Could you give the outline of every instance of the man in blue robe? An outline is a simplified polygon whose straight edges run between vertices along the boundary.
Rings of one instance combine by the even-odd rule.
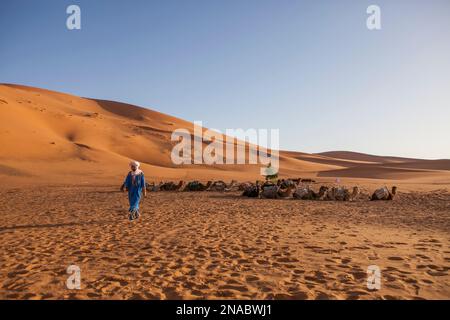
[[[123,192],[126,190],[128,191],[129,205],[130,203],[129,212],[129,220],[131,221],[139,218],[140,215],[139,210],[139,205],[142,194],[146,195],[145,179],[143,171],[139,169],[140,163],[136,161],[131,161],[130,166],[131,170],[126,177],[124,182],[121,187],[121,191]]]

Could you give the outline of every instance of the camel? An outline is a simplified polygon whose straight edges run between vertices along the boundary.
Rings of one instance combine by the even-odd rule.
[[[159,186],[159,190],[162,191],[166,191],[170,190],[171,186],[172,188],[173,182],[161,182]]]
[[[286,184],[284,180],[279,180],[278,179],[277,184],[267,181],[262,185],[260,196],[261,194],[261,198],[267,198],[271,199],[286,198],[291,196],[294,189],[296,189],[296,185],[291,183],[288,187],[284,187],[282,186]]]
[[[323,200],[326,196],[327,190],[328,192],[328,187],[322,186],[319,190],[319,192],[317,193],[310,189],[309,186],[305,186],[307,187],[301,187],[297,188],[295,192],[294,191],[293,196],[295,199],[306,200]]]
[[[340,201],[353,201],[359,194],[359,188],[355,186],[353,189],[352,194],[347,188],[343,187],[333,187],[332,190],[331,194],[333,195],[330,197],[335,199],[333,200]]]
[[[300,180],[289,179],[285,179],[287,180],[282,179],[279,185],[283,188],[288,188],[286,187],[292,186],[296,187],[300,182]]]
[[[239,187],[240,185],[236,180],[232,180],[228,186],[226,187],[225,191],[239,191]]]
[[[208,181],[206,185],[204,185],[200,183],[200,190],[198,191],[204,191],[208,189],[211,185],[212,183],[212,181]]]
[[[259,197],[261,189],[260,191],[260,188],[259,181],[256,181],[255,185],[251,184],[252,185],[247,186],[247,188],[243,191],[242,196],[252,197],[255,198]]]
[[[332,198],[335,198],[332,200],[340,201],[344,201],[345,197],[346,197],[346,193],[348,193],[348,191],[346,188],[342,187],[333,187],[331,190]]]
[[[213,181],[208,181],[206,185],[205,185],[198,181],[192,181],[188,183],[187,183],[183,190],[184,191],[204,191],[208,189],[211,186],[212,182]]]
[[[265,198],[274,199],[278,198],[279,185],[269,184],[264,184],[262,187],[261,194],[261,198]]]
[[[243,182],[238,185],[238,191],[244,191],[249,188],[253,186],[253,183],[251,182]]]
[[[148,191],[152,191],[154,184],[155,183],[150,183],[146,182],[145,185],[146,190]]]
[[[208,191],[221,191],[221,192],[225,191],[229,191],[237,187],[237,182],[236,180],[232,180],[228,186],[224,181],[220,180],[212,183],[211,185],[208,189]]]
[[[329,190],[330,189],[326,186],[321,186],[318,193],[313,193],[314,195],[314,199],[317,200],[324,200],[327,196],[327,194]]]
[[[308,187],[299,187],[298,189],[297,187],[293,194],[293,198],[295,199],[306,200],[311,200],[315,199],[315,193]]]
[[[344,196],[344,201],[354,201],[358,197],[360,193],[360,189],[356,186],[354,186],[351,194],[347,189],[346,191],[345,198]]]
[[[348,191],[343,187],[330,187],[332,188],[328,188],[325,195],[324,194],[323,200],[336,201],[343,201],[346,195],[346,191]]]
[[[219,180],[212,182],[212,183],[207,190],[208,191],[225,191],[225,190],[227,186],[225,182],[221,180]]]
[[[286,188],[278,187],[278,189],[277,194],[278,198],[286,198],[290,197],[296,188],[297,188],[295,184],[293,183],[291,184],[289,184]]]
[[[154,182],[150,183],[146,183],[146,187],[145,185],[147,191],[152,192],[157,192],[161,190],[162,189],[160,189],[163,184],[163,182],[160,182],[158,185]]]
[[[178,184],[176,184],[173,182],[167,182],[160,185],[160,190],[163,191],[176,191],[181,189],[184,184],[184,183],[181,179]]]
[[[178,191],[183,190],[186,184],[186,182],[182,180],[180,180],[179,184],[178,184],[174,190],[174,191]]]
[[[392,191],[390,193],[387,187],[386,186],[376,190],[373,194],[370,200],[372,201],[379,200],[392,200],[394,199],[397,192],[397,187],[395,186],[392,187]]]
[[[327,188],[329,187],[322,186],[320,190],[322,191],[322,195],[317,195],[317,199],[323,200],[338,201],[353,201],[357,198],[360,193],[360,189],[357,186],[353,187],[352,192],[350,192],[347,188],[343,187],[337,187]],[[318,192],[321,193],[320,191]]]

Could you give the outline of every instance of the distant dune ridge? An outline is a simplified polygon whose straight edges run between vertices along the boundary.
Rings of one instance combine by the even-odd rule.
[[[170,153],[176,142],[170,141],[171,134],[175,129],[184,128],[193,131],[193,123],[152,110],[124,103],[84,98],[48,90],[18,85],[0,84],[0,176],[3,183],[48,183],[63,184],[110,183],[122,179],[128,168],[129,159],[139,160],[147,176],[154,180],[169,179],[229,179],[246,180],[259,178],[260,165],[187,165],[177,166],[172,163]],[[450,160],[427,160],[392,157],[375,156],[353,152],[338,151],[313,154],[288,151],[280,151],[280,177],[288,176],[318,178],[345,178],[397,180],[446,184],[450,182]]]

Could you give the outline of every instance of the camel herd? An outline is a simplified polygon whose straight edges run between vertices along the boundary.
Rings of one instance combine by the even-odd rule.
[[[360,189],[356,186],[350,190],[342,186],[335,186],[331,187],[325,186],[321,186],[318,191],[314,191],[310,185],[316,181],[309,179],[302,179],[283,179],[279,180],[275,183],[268,181],[264,182],[256,181],[255,183],[249,182],[238,183],[235,179],[228,184],[221,180],[217,181],[209,181],[205,184],[198,181],[192,181],[188,182],[180,181],[177,183],[171,182],[147,183],[146,188],[148,192],[169,191],[215,191],[219,192],[232,191],[241,191],[243,196],[252,198],[281,199],[291,198],[301,200],[318,200],[341,201],[353,201],[357,199],[360,194]],[[397,187],[393,186],[390,192],[387,187],[378,188],[371,196],[369,200],[393,200],[397,191]]]
[[[351,192],[346,188],[341,186],[337,187],[333,187],[321,186],[317,192],[313,190],[309,184],[297,183],[290,179],[286,180],[280,180],[276,183],[266,182],[261,185],[258,181],[243,192],[243,196],[265,198],[269,199],[292,198],[302,200],[323,200],[346,201],[352,201],[356,199],[360,193],[359,188],[355,186]]]
[[[153,192],[162,191],[229,191],[238,190],[238,185],[237,181],[233,180],[230,184],[226,184],[225,182],[220,180],[221,181],[209,181],[205,184],[198,181],[193,181],[187,182],[181,181],[177,184],[173,182],[160,182],[159,184],[153,183],[147,183],[146,186],[147,191]]]

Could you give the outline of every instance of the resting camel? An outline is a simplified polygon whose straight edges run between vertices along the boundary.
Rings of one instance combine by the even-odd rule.
[[[351,194],[347,189],[346,191],[346,195],[344,199],[344,201],[354,201],[358,197],[360,193],[360,189],[356,186],[354,186]]]
[[[344,201],[353,201],[356,199],[360,192],[359,188],[355,186],[351,193],[347,188],[341,187],[335,187],[329,188],[325,186],[321,186],[318,193],[317,193],[312,190],[308,187],[303,187],[299,188],[294,192],[293,196],[295,199],[306,200],[321,200]]]
[[[240,184],[236,180],[232,180],[228,186],[227,187],[225,191],[240,191],[239,188]]]
[[[339,201],[352,201],[356,199],[360,192],[359,188],[357,186],[353,187],[352,192],[350,192],[347,188],[343,187],[335,187],[329,188],[325,187],[323,188],[327,188],[327,189],[323,197],[323,200]]]
[[[220,180],[212,183],[210,187],[209,186],[208,191],[219,191],[223,192],[224,191],[229,191],[233,189],[231,188],[236,188],[237,184],[237,182],[236,180],[232,180],[228,186],[224,181]]]
[[[277,194],[278,198],[286,198],[290,197],[296,188],[296,186],[293,182],[292,184],[290,184],[286,187],[284,188],[280,186],[279,185],[278,190]]]
[[[294,191],[293,196],[295,199],[306,200],[323,200],[326,196],[327,190],[328,192],[328,187],[324,186],[321,186],[318,193],[317,193],[312,190],[311,190],[308,185],[307,187],[301,187],[297,188],[295,192]]]
[[[207,190],[208,191],[225,191],[225,190],[227,186],[225,182],[221,180],[217,181],[212,182],[212,183]]]
[[[280,182],[279,186],[283,187],[281,188],[286,188],[290,186],[298,187],[296,186],[299,185],[300,181],[301,180],[287,179],[282,179]]]
[[[314,199],[317,200],[325,200],[327,196],[329,189],[327,186],[321,186],[318,193],[314,193]]]
[[[354,197],[355,199],[359,193],[359,189],[358,187],[354,187],[352,193],[346,188],[344,187],[333,187],[331,190],[331,194],[330,198],[333,200],[340,201],[353,201]]]
[[[294,191],[293,196],[294,199],[307,200],[313,200],[316,198],[315,195],[314,191],[312,190],[308,187],[299,187]]]
[[[146,190],[150,192],[156,192],[161,190],[160,188],[163,184],[163,182],[160,182],[158,185],[154,182],[150,183],[146,183]]]
[[[278,194],[279,186],[272,184],[265,184],[262,186],[261,193],[261,198],[265,198],[274,199],[278,198]]]
[[[180,183],[176,184],[173,182],[168,182],[164,183],[158,187],[162,191],[176,191],[181,189],[184,184],[183,180],[178,182]]]
[[[279,180],[276,185],[270,182],[266,181],[263,185],[261,189],[261,198],[267,198],[271,199],[286,198],[291,196],[294,189],[297,187],[293,184],[287,187],[282,187],[283,181]]]
[[[211,186],[212,182],[213,181],[208,181],[206,185],[205,185],[198,181],[192,181],[188,183],[187,183],[183,190],[184,191],[204,191],[208,189]]]
[[[258,198],[260,194],[260,186],[259,181],[256,181],[255,185],[251,184],[247,186],[245,190],[243,191],[242,196],[252,197],[254,198]]]
[[[150,183],[146,182],[145,185],[145,187],[147,191],[152,191],[153,187],[154,187],[154,183]]]
[[[370,200],[372,201],[379,200],[393,200],[395,197],[397,191],[397,187],[393,185],[392,190],[390,193],[387,187],[383,187],[379,189],[376,190],[373,194]]]
[[[244,191],[250,187],[254,186],[255,185],[251,182],[243,182],[238,185],[238,191]]]

